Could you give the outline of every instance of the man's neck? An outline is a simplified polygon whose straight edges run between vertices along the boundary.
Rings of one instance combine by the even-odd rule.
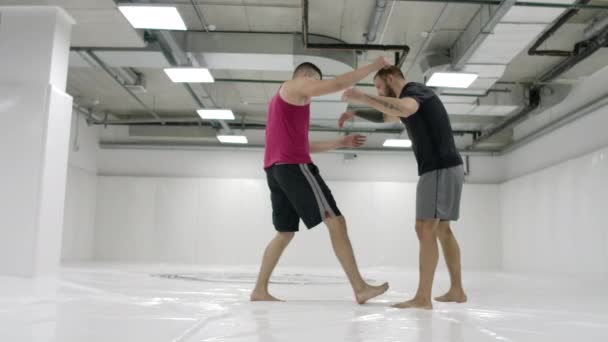
[[[393,93],[394,92],[396,97],[399,98],[401,93],[403,90],[403,89],[407,83],[406,80],[400,80],[402,79],[398,80],[397,81],[393,88],[392,86]]]

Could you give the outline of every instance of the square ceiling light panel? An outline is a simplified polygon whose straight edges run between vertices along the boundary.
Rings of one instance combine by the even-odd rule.
[[[477,74],[469,73],[438,72],[435,72],[427,82],[426,85],[431,87],[452,88],[467,88],[471,86],[478,76]]]
[[[134,28],[139,29],[172,30],[187,30],[186,26],[176,7],[168,6],[133,5],[119,5],[118,8]]]
[[[198,68],[185,67],[181,68],[165,68],[164,70],[168,77],[175,83],[213,83],[214,79],[210,72],[207,68]]]

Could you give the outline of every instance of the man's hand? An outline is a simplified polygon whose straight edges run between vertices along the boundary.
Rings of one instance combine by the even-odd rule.
[[[362,135],[358,134],[352,134],[345,136],[343,139],[343,147],[356,148],[361,147],[366,141],[366,137]]]
[[[374,61],[374,65],[375,64],[381,69],[389,67],[393,65],[386,57],[382,56],[380,57],[379,57]]]
[[[355,112],[353,111],[345,111],[340,117],[338,121],[338,127],[342,129],[346,121],[348,121],[354,118],[355,114]]]
[[[343,102],[360,102],[362,98],[363,100],[364,94],[364,93],[359,90],[355,88],[350,88],[344,92],[341,98]]]

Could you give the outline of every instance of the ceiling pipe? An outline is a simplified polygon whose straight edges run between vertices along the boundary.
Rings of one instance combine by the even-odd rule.
[[[522,138],[506,146],[500,151],[500,155],[504,155],[517,149],[568,124],[599,109],[608,105],[608,96],[602,96],[588,104],[576,109],[563,116],[558,119],[543,126],[528,134]]]
[[[608,27],[607,27],[594,37],[576,44],[575,54],[569,58],[565,59],[557,65],[543,74],[539,77],[537,83],[541,83],[550,81],[567,71],[590,56],[598,50],[606,46],[608,42]]]
[[[584,30],[584,39],[588,39],[599,33],[600,31],[608,26],[608,15],[607,15],[601,19],[597,19],[593,20],[591,24]]]
[[[608,10],[608,5],[590,4],[585,5],[564,3],[546,2],[518,1],[516,6],[529,7],[552,8],[559,8],[568,9],[573,8],[595,10]],[[499,5],[503,0],[392,0],[396,2],[418,2],[441,3],[469,4],[486,5]],[[297,5],[274,3],[263,4],[251,3],[232,3],[228,2],[224,3],[218,1],[212,4],[215,6],[242,7],[253,7],[286,8],[298,8]],[[187,4],[187,0],[180,1],[174,0],[164,0],[161,4],[168,4],[183,5]],[[116,1],[120,3],[124,1]]]
[[[207,32],[209,32],[210,31],[208,25],[205,20],[203,15],[200,10],[198,6],[198,1],[196,0],[191,0],[191,3],[193,7],[201,25],[203,29]]]
[[[508,128],[509,128],[526,119],[530,113],[539,107],[540,103],[540,90],[535,88],[529,90],[530,97],[528,102],[525,107],[520,110],[520,112],[506,119],[500,123],[481,133],[467,149],[471,149],[481,143],[485,141]]]
[[[315,132],[341,132],[375,133],[394,134],[399,134],[403,132],[403,128],[362,128],[350,127],[342,129],[320,125],[311,125],[310,131]],[[160,121],[151,119],[124,119],[122,120],[117,120],[93,121],[92,124],[96,125],[119,126],[158,126]],[[184,127],[201,126],[197,121],[191,118],[179,118],[166,118],[165,121],[167,127]],[[266,130],[266,125],[262,123],[235,123],[230,125],[232,129],[239,130]],[[453,134],[458,136],[467,135],[477,135],[481,132],[477,130],[452,130]],[[205,122],[201,125],[204,127],[211,126],[209,122]]]
[[[145,103],[130,89],[122,82],[119,76],[95,54],[91,49],[87,51],[88,56],[98,64],[101,68],[104,71],[117,83],[137,102],[144,108],[147,113],[159,120],[160,120],[163,125],[164,123],[158,114]]]
[[[431,55],[424,55],[428,46],[432,40],[434,34],[438,26],[446,20],[453,5],[450,1],[445,4],[436,18],[430,31],[425,38],[412,64],[414,66],[418,64],[420,56],[425,56],[425,59],[420,66],[424,74],[428,76],[432,73],[438,71],[460,71],[465,67],[471,58],[488,36],[492,35],[496,26],[506,14],[515,4],[517,0],[503,0],[496,6],[489,5],[485,4],[477,8],[474,15],[447,52],[435,53]],[[445,88],[437,88],[436,93],[443,94],[448,90]],[[494,82],[492,84],[486,85],[483,89],[487,89],[492,86]]]
[[[191,59],[184,53],[179,45],[176,41],[171,32],[167,31],[158,31],[158,39],[161,50],[173,66],[181,67],[182,66],[191,67],[193,64]],[[207,108],[194,90],[191,84],[187,83],[182,83],[185,89],[199,108]],[[219,129],[220,127],[224,128],[227,132],[231,133],[230,127],[222,120],[213,121],[214,128]],[[203,87],[203,89],[209,100],[215,108],[219,108],[215,102]],[[197,116],[199,123],[203,123],[201,118]]]
[[[104,124],[112,125],[127,124],[131,123],[135,124],[140,123],[160,123],[156,120],[128,119],[127,120],[121,119],[106,121],[103,119],[97,117],[89,111],[78,105],[78,110],[88,118],[92,117],[95,124],[106,125]],[[266,84],[281,84],[285,82],[282,80],[269,80],[247,79],[233,79],[217,78],[214,82],[219,83],[225,82],[228,83],[243,83]],[[512,92],[510,89],[489,89],[483,94],[447,93],[443,95],[469,97],[486,97],[493,93],[499,92],[500,93]],[[187,118],[164,118],[163,120],[168,124],[176,122],[186,122],[199,123],[204,122],[199,118],[189,117]],[[355,86],[362,87],[374,87],[374,84],[370,83],[359,83]],[[194,94],[192,98],[195,98],[196,94]]]
[[[408,55],[410,47],[406,45],[388,45],[366,44],[357,44],[335,43],[313,43],[309,42],[309,28],[308,17],[309,5],[308,0],[302,0],[302,37],[304,48],[309,49],[334,50],[359,51],[366,51],[370,50],[383,51],[401,51],[402,55]]]
[[[346,132],[373,133],[398,134],[402,133],[402,129],[394,128],[361,129],[349,128],[341,129],[317,125],[311,125],[310,130],[312,132],[338,132],[342,133]],[[153,120],[129,119],[127,120],[109,120],[105,122],[94,122],[95,125],[122,126],[159,126],[159,124]],[[169,119],[167,123],[166,127],[211,127],[210,123],[203,123],[203,125],[199,125],[195,120],[189,119]],[[266,129],[266,124],[246,123],[236,123],[234,124],[230,124],[231,129],[246,131],[257,131]],[[473,134],[479,132],[467,131],[455,131],[455,135]]]
[[[592,38],[577,44],[580,48],[576,50],[576,54],[563,60],[562,62],[543,73],[531,87],[529,91],[530,99],[528,104],[518,113],[504,120],[504,121],[482,133],[467,149],[470,149],[485,141],[506,129],[510,128],[527,119],[533,111],[539,107],[540,103],[540,89],[544,83],[549,82],[573,67],[590,56],[598,50],[608,44],[608,27]]]
[[[104,123],[103,119],[99,118],[94,114],[92,110],[87,109],[81,106],[76,103],[73,103],[72,107],[75,112],[82,115],[86,118],[88,124],[90,125],[92,124],[99,125]]]
[[[368,44],[376,40],[376,35],[383,15],[385,11],[387,0],[376,0],[375,10],[371,17],[366,35],[365,43]]]
[[[497,88],[495,89],[489,89],[482,93],[471,93],[445,92],[441,95],[451,96],[472,97],[486,97],[493,93],[510,93],[513,91],[510,89]],[[225,82],[226,83],[243,83],[266,84],[281,84],[285,82],[284,80],[270,80],[248,79],[217,78],[215,81],[217,83]],[[375,87],[374,83],[358,83],[354,85],[357,87]]]
[[[588,4],[576,4],[578,3],[570,4],[566,3],[544,2],[517,1],[515,6],[530,7],[551,8],[574,9],[604,10],[608,10],[608,5]],[[412,2],[420,2],[443,3],[469,4],[486,5],[500,5],[502,2],[502,0],[395,0],[393,1]]]
[[[284,80],[270,80],[248,79],[217,78],[215,81],[217,83],[225,82],[226,83],[243,83],[266,84],[281,84],[285,82]],[[510,89],[506,89],[499,88],[495,89],[489,89],[482,93],[474,94],[470,93],[466,93],[448,92],[450,93],[443,92],[442,95],[450,96],[473,97],[486,97],[493,93],[510,93],[513,91]],[[375,87],[374,83],[358,83],[354,86],[359,87]]]
[[[528,51],[528,55],[554,56],[561,57],[569,57],[574,55],[576,53],[574,51],[552,50],[538,50],[538,48],[557,31],[566,23],[579,12],[580,9],[576,8],[571,8],[561,14],[559,18],[542,34],[530,48]],[[591,0],[578,0],[576,4],[581,4],[583,5],[588,4]]]
[[[443,6],[443,7],[439,15],[433,24],[432,28],[428,33],[422,45],[418,51],[414,59],[410,65],[415,66],[424,52],[428,47],[434,35],[437,30],[438,25],[446,19],[450,11],[449,6],[451,5],[448,3]],[[407,78],[408,73],[413,68],[407,68],[405,75]]]
[[[495,8],[491,6],[482,6],[467,26],[464,32],[458,38],[450,49],[452,70],[461,70],[473,54],[484,41],[488,35],[492,34],[495,27],[505,15],[515,4],[517,0],[503,0]]]
[[[231,145],[213,144],[197,142],[192,142],[176,141],[163,143],[159,143],[142,141],[138,142],[134,141],[101,141],[98,146],[102,149],[134,149],[175,150],[217,150],[221,151],[227,149],[249,151],[264,151],[264,145]],[[338,149],[326,152],[332,154],[341,154],[350,153],[363,154],[367,153],[380,154],[403,154],[403,152],[408,152],[413,153],[412,148],[397,149],[375,148],[360,148],[356,149],[348,148],[343,149]],[[470,151],[460,150],[460,153],[465,156],[495,156],[498,150],[489,149],[480,151]]]
[[[388,11],[388,15],[383,27],[382,32],[379,38],[379,42],[381,43],[384,41],[384,37],[386,32],[389,27],[390,22],[392,18],[393,13],[396,3],[397,2],[393,1],[390,6],[390,10]]]
[[[188,67],[193,66],[192,61],[182,50],[170,31],[166,30],[160,30],[155,32],[161,50],[169,62],[174,66],[180,67],[184,66]],[[193,88],[191,84],[185,83],[183,85],[185,89],[199,108],[205,108],[203,103]],[[209,32],[208,28],[201,13],[200,12],[196,2],[191,0],[192,7],[193,6],[203,28],[207,32]],[[228,131],[228,133],[231,133],[229,126],[224,121],[220,120],[214,122],[214,128],[219,129],[220,126]],[[149,4],[154,4],[147,0],[133,0],[131,2]],[[217,109],[217,105],[211,97],[206,94],[208,98]],[[202,124],[202,119],[197,117]],[[207,92],[204,88],[203,91]]]

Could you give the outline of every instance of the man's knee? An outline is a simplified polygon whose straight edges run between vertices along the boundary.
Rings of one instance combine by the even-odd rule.
[[[324,219],[324,222],[328,229],[330,235],[332,239],[337,238],[344,238],[348,236],[346,221],[343,216],[339,216],[335,217]]]
[[[292,240],[295,235],[295,232],[278,232],[276,238],[280,241],[284,243],[288,243]]]
[[[448,240],[452,235],[452,232],[449,223],[445,222],[441,222],[438,226],[436,232],[437,238],[442,241]]]
[[[340,216],[329,217],[325,219],[324,218],[324,223],[329,226],[332,225],[346,225],[346,221],[344,217],[345,216],[340,215]]]
[[[435,234],[435,230],[437,222],[436,220],[417,220],[416,223],[416,232],[419,239],[420,240],[425,240],[434,239],[436,235]]]
[[[342,230],[346,228],[346,221],[344,217],[342,216],[338,216],[334,217],[331,217],[324,220],[325,225],[327,226],[329,230],[342,229]]]

